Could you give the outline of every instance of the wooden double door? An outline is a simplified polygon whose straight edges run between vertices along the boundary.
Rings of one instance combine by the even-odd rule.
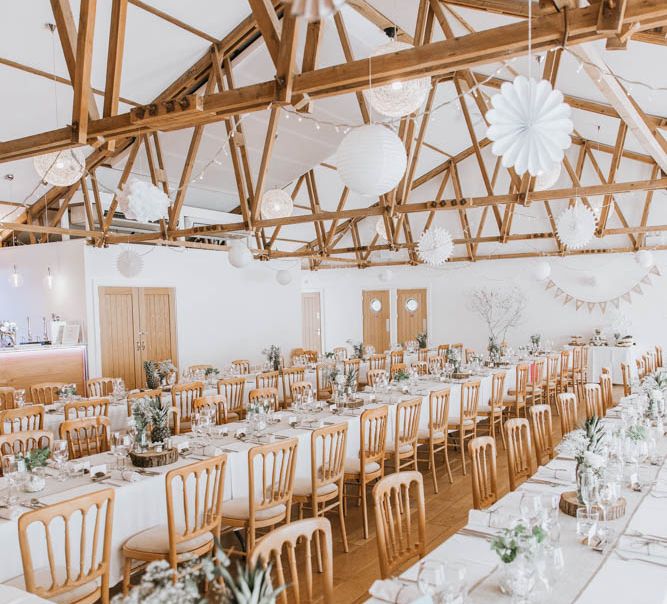
[[[161,360],[170,359],[177,366],[177,349],[174,289],[167,288],[99,287],[99,296],[102,375],[112,377],[122,377],[128,389],[144,387],[145,381],[143,365],[145,360]]]

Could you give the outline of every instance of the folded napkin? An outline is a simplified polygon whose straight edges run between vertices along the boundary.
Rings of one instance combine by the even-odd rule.
[[[390,602],[396,604],[432,604],[432,600],[430,596],[426,596],[421,594],[417,585],[404,583],[396,579],[388,579],[384,580],[375,580],[369,591],[372,596],[386,602]]]
[[[649,538],[629,536],[622,536],[617,543],[616,548],[623,556],[651,562],[661,563],[667,567],[667,542],[660,542]]]
[[[0,518],[6,520],[10,521],[14,521],[18,519],[26,510],[20,506],[16,505],[11,507],[4,507],[0,508]]]
[[[129,470],[125,470],[121,472],[121,476],[124,481],[131,482],[137,482],[141,480],[141,476],[135,471]]]
[[[221,448],[213,445],[209,445],[203,448],[203,455],[211,457],[218,456],[222,454],[223,452]]]

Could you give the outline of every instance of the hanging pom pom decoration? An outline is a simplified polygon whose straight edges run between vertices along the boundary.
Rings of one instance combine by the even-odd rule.
[[[118,207],[128,219],[135,220],[146,223],[168,218],[169,214],[170,199],[164,192],[148,182],[136,179],[131,179],[122,190],[117,193]]]
[[[437,227],[433,227],[422,233],[419,239],[417,247],[417,252],[420,259],[427,264],[435,267],[444,264],[451,256],[453,252],[453,241],[449,232],[443,228]]]
[[[596,220],[594,214],[583,205],[576,205],[563,211],[558,217],[556,221],[557,234],[560,241],[569,249],[580,249],[585,247],[592,239],[594,235],[596,226]]]

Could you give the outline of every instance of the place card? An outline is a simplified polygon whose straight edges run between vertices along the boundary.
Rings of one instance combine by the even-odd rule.
[[[99,464],[92,466],[89,467],[89,475],[94,476],[98,474],[102,474],[106,475],[108,470],[107,465],[106,463],[102,464]]]
[[[176,448],[179,453],[185,450],[189,449],[189,442],[188,438],[183,440],[179,440],[178,442],[174,443]]]

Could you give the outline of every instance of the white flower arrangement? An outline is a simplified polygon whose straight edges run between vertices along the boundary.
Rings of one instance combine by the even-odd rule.
[[[604,428],[598,417],[594,416],[584,422],[583,427],[574,430],[565,435],[558,447],[560,453],[574,457],[579,467],[590,467],[593,471],[598,472],[603,468],[605,459],[602,454],[603,445],[606,435]]]

